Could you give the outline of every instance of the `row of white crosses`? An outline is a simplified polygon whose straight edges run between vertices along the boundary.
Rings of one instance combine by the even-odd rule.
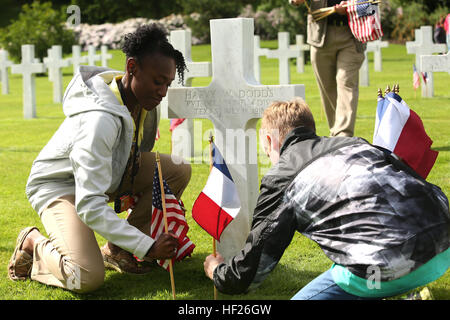
[[[421,56],[428,55],[432,55],[435,53],[447,53],[447,46],[444,44],[435,44],[433,41],[433,30],[432,26],[422,26],[421,28],[415,30],[415,40],[406,43],[407,53],[416,55],[416,63],[415,61],[416,68],[419,73],[423,72],[427,72],[427,83],[425,84],[421,75],[420,77],[422,84],[422,97],[429,98],[434,97],[434,91],[433,70],[426,70],[425,66],[422,66]]]
[[[297,73],[304,73],[304,52],[310,50],[310,46],[304,43],[304,35],[296,35],[296,45],[290,45],[290,36],[288,32],[278,32],[278,48],[275,50],[271,50],[267,48],[260,48],[260,36],[254,36],[254,67],[255,77],[258,82],[261,82],[260,65],[259,56],[265,56],[270,59],[279,59],[279,84],[290,84],[290,73],[289,60],[293,58],[297,58]]]
[[[48,55],[41,64],[35,57],[35,50],[34,45],[22,45],[21,50],[21,64],[14,64],[8,58],[8,53],[5,49],[0,51],[0,70],[2,86],[2,94],[9,94],[9,86],[8,67],[13,74],[22,74],[23,82],[23,101],[24,119],[36,118],[35,74],[44,72],[48,69],[49,80],[53,83],[53,101],[56,103],[62,103],[63,90],[62,69],[73,63],[74,73],[76,73],[80,64],[88,63],[90,65],[95,65],[97,61],[102,61],[102,66],[107,67],[107,61],[112,58],[112,54],[108,54],[106,46],[102,46],[100,55],[96,54],[96,50],[94,46],[88,46],[88,56],[81,56],[81,46],[72,46],[73,54],[71,58],[64,59],[62,56],[62,47],[58,45],[53,46],[47,51]]]

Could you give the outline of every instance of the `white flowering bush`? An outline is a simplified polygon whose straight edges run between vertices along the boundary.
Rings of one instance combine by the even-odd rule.
[[[98,48],[102,45],[106,45],[111,49],[120,49],[121,43],[125,34],[136,31],[134,30],[140,26],[145,24],[156,23],[160,24],[169,32],[176,29],[183,29],[187,28],[182,15],[170,15],[170,16],[157,20],[142,18],[132,18],[116,24],[108,23],[98,25],[80,24],[72,28],[76,36],[78,44],[82,46],[83,50],[87,50],[88,45],[92,45]]]

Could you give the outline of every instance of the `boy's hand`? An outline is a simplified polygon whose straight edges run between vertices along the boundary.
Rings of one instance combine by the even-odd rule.
[[[224,259],[218,252],[215,257],[213,254],[212,254],[206,257],[204,264],[204,269],[206,276],[213,280],[213,273],[216,267],[220,264],[224,262]]]
[[[304,3],[306,1],[304,0],[289,0],[289,2],[291,5],[298,6]]]

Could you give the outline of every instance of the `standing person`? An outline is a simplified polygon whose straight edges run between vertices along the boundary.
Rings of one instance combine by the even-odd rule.
[[[444,18],[442,18],[436,23],[434,33],[433,35],[435,44],[436,43],[446,43],[446,32],[444,28]]]
[[[26,187],[26,194],[34,210],[39,214],[49,238],[44,237],[36,227],[28,227],[20,233],[8,267],[8,275],[13,280],[30,279],[81,293],[93,291],[103,284],[105,265],[123,272],[142,274],[149,271],[149,261],[139,264],[133,255],[141,259],[166,259],[175,256],[178,240],[172,234],[163,234],[156,241],[149,236],[152,204],[152,189],[155,164],[155,154],[150,152],[154,145],[158,122],[157,107],[166,93],[177,72],[182,80],[186,66],[183,57],[168,41],[166,32],[156,25],[145,25],[125,36],[122,49],[126,56],[125,73],[97,66],[82,66],[69,84],[64,96],[63,109],[66,118],[57,131],[35,160]],[[190,179],[191,167],[168,155],[161,155],[163,176],[176,196],[180,198]],[[116,213],[127,209],[126,200],[140,196],[127,220],[119,218]],[[94,231],[109,241],[100,251],[95,237]],[[114,210],[107,203],[112,201],[123,208]]]
[[[364,51],[366,46],[355,38],[351,32],[346,14],[346,9],[342,6],[348,1],[334,0],[316,0],[311,2],[311,11],[326,7],[334,6],[337,13],[318,21],[314,21],[312,15],[308,14],[307,43],[311,45],[311,61],[320,92],[322,104],[326,115],[331,136],[353,136],[356,117],[359,93],[359,70],[365,58]],[[290,3],[297,6],[303,4],[306,0],[290,0]]]
[[[300,290],[292,299],[344,299],[352,300],[380,298],[398,295],[436,280],[446,273],[450,263],[449,235],[450,229],[449,201],[440,188],[426,181],[405,164],[385,151],[370,144],[362,138],[352,137],[320,137],[316,135],[314,118],[309,108],[301,98],[285,102],[275,102],[265,110],[262,118],[260,135],[265,151],[273,165],[262,179],[251,230],[246,242],[239,253],[226,261],[219,255],[210,255],[205,259],[204,270],[219,291],[229,294],[240,294],[259,286],[276,266],[297,231],[317,243],[329,259],[334,262],[332,267]]]
[[[449,52],[450,50],[450,12],[446,17],[444,23],[444,28],[446,32],[446,38],[448,49]]]

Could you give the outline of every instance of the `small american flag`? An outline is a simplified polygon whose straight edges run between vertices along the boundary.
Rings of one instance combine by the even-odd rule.
[[[182,209],[183,203],[177,200],[175,196],[171,191],[165,180],[163,182],[165,195],[166,211],[168,226],[168,231],[172,231],[178,238],[178,242],[177,255],[171,260],[176,261],[180,261],[188,255],[190,256],[195,247],[195,244],[191,242],[187,235],[189,228],[185,218],[184,210]],[[151,237],[156,240],[164,231],[164,224],[162,202],[158,170],[156,165],[153,183],[152,218],[150,232]],[[158,260],[157,263],[168,271],[169,266],[169,260]]]
[[[417,70],[415,65],[413,65],[413,86],[415,90],[420,86],[420,76]]]
[[[367,0],[350,0],[348,3],[347,12],[349,24],[351,30],[356,39],[364,43],[370,41],[380,39],[383,35],[378,8],[378,5],[373,3],[357,4],[360,2],[367,2]]]

